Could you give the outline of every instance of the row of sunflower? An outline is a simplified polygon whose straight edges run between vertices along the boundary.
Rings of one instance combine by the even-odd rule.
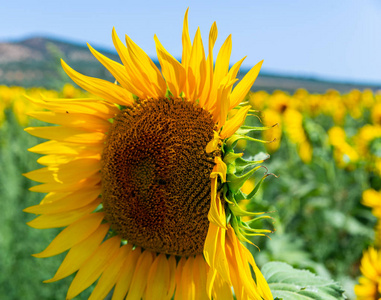
[[[381,292],[381,115],[381,93],[374,93],[370,90],[360,91],[354,90],[346,94],[340,94],[332,89],[324,94],[311,94],[301,89],[291,95],[282,91],[276,91],[271,94],[261,91],[249,93],[248,98],[251,105],[260,112],[261,122],[267,126],[274,126],[272,130],[263,131],[263,140],[272,141],[264,146],[271,155],[271,170],[288,177],[286,187],[291,197],[298,198],[301,191],[309,185],[312,187],[297,201],[287,201],[271,192],[271,188],[264,189],[263,199],[278,198],[274,205],[268,204],[265,208],[278,210],[282,224],[280,228],[285,231],[297,228],[298,233],[304,235],[300,249],[309,249],[308,243],[314,243],[312,248],[319,249],[312,252],[312,260],[320,262],[338,279],[345,282],[350,281],[343,273],[355,275],[359,261],[359,252],[369,247],[363,254],[360,268],[362,275],[354,289],[357,299],[379,299]],[[322,235],[329,240],[329,230],[338,230],[343,236],[338,235],[335,244],[343,256],[352,256],[347,261],[349,268],[343,268],[338,262],[330,264],[331,256],[338,258],[335,250],[323,244],[325,240],[308,237],[313,231],[315,235]],[[292,215],[279,211],[284,200],[285,209],[291,210],[293,206],[298,205]],[[304,229],[310,227],[309,223],[327,221],[310,231]],[[332,212],[320,214],[320,206]],[[300,215],[308,216],[312,219],[300,221]],[[358,244],[349,251],[345,248],[353,244]],[[332,188],[326,189],[327,180]],[[276,161],[282,161],[284,165],[277,165]],[[311,263],[306,262],[309,268],[314,268]],[[305,170],[298,174],[294,169]],[[372,214],[363,205],[371,208]],[[284,186],[282,191],[277,194],[285,193]],[[297,154],[292,162],[293,153]],[[299,261],[295,265],[304,265]],[[365,226],[375,231],[370,232]],[[277,185],[272,182],[271,186]]]

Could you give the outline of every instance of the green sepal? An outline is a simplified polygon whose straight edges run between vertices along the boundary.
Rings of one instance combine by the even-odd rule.
[[[263,162],[265,160],[249,161],[248,161],[242,158],[242,153],[240,153],[228,152],[224,158],[224,162],[227,166],[227,174],[229,174],[242,173],[247,167],[255,165]]]
[[[237,158],[235,162],[235,168],[236,172],[242,173],[240,172],[242,172],[249,166],[255,165],[263,162],[263,160],[261,161],[248,161],[242,158]]]
[[[268,229],[260,229],[250,228],[252,227],[248,226],[256,221],[264,219],[273,219],[272,217],[268,216],[262,216],[258,217],[246,222],[242,222],[242,229],[243,229],[249,232],[262,233],[271,233],[272,231]]]
[[[235,176],[237,175],[230,173],[231,174],[227,174],[227,182],[229,189],[232,193],[237,193],[240,188],[242,187],[246,180],[252,176],[252,174],[260,168],[263,166],[258,166],[256,167],[255,167],[243,175],[241,176]]]
[[[264,143],[264,144],[272,142],[273,141],[266,141],[250,137],[243,135],[235,134],[226,140],[225,145],[226,146],[228,150],[233,149],[238,141],[239,140],[243,139],[245,140],[257,142]]]
[[[231,224],[238,239],[242,241],[247,242],[257,247],[255,244],[254,244],[242,234],[240,226],[240,224],[238,224],[242,221],[238,221],[236,216],[232,215],[231,221],[230,224]]]
[[[234,199],[234,197],[232,200],[228,199],[227,195],[228,189],[227,185],[225,185],[227,184],[223,185],[223,193],[222,191],[223,198],[228,204],[232,204],[236,203]]]
[[[166,92],[165,97],[169,99],[174,97],[173,96],[173,95],[169,89],[167,88]]]
[[[256,194],[265,178],[267,178],[269,175],[273,175],[268,173],[266,174],[265,174],[255,186],[253,190],[247,195],[247,199],[249,199],[253,198],[255,194]]]
[[[265,212],[259,212],[253,213],[255,212],[249,212],[245,210],[244,210],[236,203],[232,203],[234,204],[228,204],[229,208],[235,216],[255,216],[263,214]],[[258,220],[256,218],[252,220]],[[249,222],[253,221],[251,220]]]
[[[234,201],[232,201],[236,203],[242,200],[250,200],[248,199],[247,199],[244,193],[243,194],[241,190],[239,190],[239,191],[235,193],[233,197]]]
[[[228,152],[224,157],[223,159],[224,163],[228,165],[233,164],[234,164],[234,163],[237,159],[242,157],[243,153],[240,153]]]
[[[236,134],[243,135],[245,135],[253,131],[262,131],[270,129],[278,125],[278,123],[275,124],[271,126],[265,127],[261,127],[245,126],[241,126],[236,132]]]

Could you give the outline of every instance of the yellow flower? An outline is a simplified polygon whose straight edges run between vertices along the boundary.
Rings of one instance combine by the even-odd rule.
[[[371,113],[372,123],[375,125],[381,126],[381,102],[376,104],[372,107]]]
[[[330,144],[334,147],[334,156],[338,166],[342,168],[347,166],[351,163],[358,161],[359,157],[358,153],[356,151],[352,146],[347,143],[346,138],[346,134],[343,128],[338,126],[334,126],[328,130],[328,135]]]
[[[264,107],[268,101],[269,97],[270,97],[268,93],[265,91],[258,91],[256,92],[250,92],[249,95],[249,102],[253,108],[259,110],[263,110]]]
[[[370,300],[381,299],[381,252],[371,247],[364,253],[361,262],[360,268],[362,275],[359,279],[359,284],[355,286],[354,290],[358,300]]]
[[[245,197],[240,190],[244,183],[260,166],[256,166],[243,175],[237,176],[247,164],[254,165],[262,161],[247,162],[233,149],[238,140],[256,140],[245,135],[256,128],[241,127],[250,109],[250,105],[240,105],[258,75],[262,62],[253,67],[232,90],[242,60],[228,68],[232,44],[230,35],[222,46],[213,65],[213,49],[217,36],[217,26],[213,23],[209,36],[208,55],[206,59],[199,29],[192,44],[188,32],[187,10],[185,15],[182,38],[183,50],[181,63],[171,56],[155,36],[156,49],[161,68],[161,72],[147,55],[126,35],[126,47],[113,29],[113,41],[123,64],[112,61],[89,46],[91,52],[115,77],[117,84],[82,75],[62,62],[64,70],[81,87],[100,98],[78,99],[30,99],[48,111],[32,113],[35,118],[60,126],[27,128],[30,134],[50,140],[30,149],[30,151],[46,155],[37,161],[46,167],[24,174],[28,178],[43,183],[31,188],[32,191],[48,193],[39,205],[29,207],[24,211],[40,215],[28,224],[36,228],[66,227],[37,257],[50,257],[69,250],[55,276],[46,282],[59,280],[77,272],[68,290],[67,298],[72,299],[99,279],[89,299],[103,299],[113,287],[113,299],[173,299],[233,299],[232,288],[237,299],[273,299],[269,288],[251,254],[240,241],[249,241],[245,236],[264,235],[270,231],[251,228],[241,217],[256,216],[251,222],[266,217],[240,209],[236,199]],[[238,112],[228,119],[228,111],[236,108]]]
[[[298,144],[298,152],[299,156],[304,163],[310,163],[312,159],[313,151],[313,149],[310,143],[306,140],[304,140],[304,141]]]
[[[368,109],[372,108],[373,104],[374,106],[375,98],[373,92],[371,89],[365,89],[362,93],[361,98],[361,102],[364,107]]]
[[[367,206],[372,208],[372,212],[374,215],[375,216],[381,219],[381,194],[380,192],[373,189],[369,189],[364,191],[362,197],[362,201],[363,205]]]
[[[377,128],[377,126],[374,126],[370,124],[366,124],[361,128],[359,130],[355,137],[355,139],[356,147],[361,156],[367,156],[369,155],[369,151],[368,147],[370,142],[371,141],[379,135],[380,135],[379,131],[381,128]]]
[[[265,109],[262,113],[263,124],[269,127],[273,127],[269,130],[265,130],[262,135],[264,139],[264,140],[269,141],[273,141],[272,142],[265,144],[267,150],[271,153],[275,152],[280,146],[281,139],[282,135],[282,120],[281,115],[278,111],[271,109]]]
[[[299,156],[304,163],[309,163],[312,158],[313,151],[312,147],[309,142],[303,126],[303,115],[298,111],[289,107],[284,113],[283,119],[285,130],[291,142],[295,143],[297,146]]]
[[[62,91],[63,97],[68,98],[77,98],[81,96],[81,91],[73,86],[73,85],[68,83],[63,86]]]
[[[354,119],[358,119],[362,116],[361,95],[362,95],[360,91],[358,90],[352,90],[347,94],[342,96],[342,100],[346,106],[347,110]]]
[[[281,114],[283,114],[287,109],[292,107],[293,108],[295,107],[295,103],[290,95],[285,92],[277,90],[278,91],[274,91],[271,97],[268,102],[268,106],[269,108],[274,110]]]

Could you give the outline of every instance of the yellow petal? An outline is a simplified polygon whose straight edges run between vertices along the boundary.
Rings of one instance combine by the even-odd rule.
[[[226,164],[224,163],[220,157],[216,156],[215,159],[215,165],[210,176],[212,178],[216,178],[217,176],[221,176],[220,177],[223,182],[226,182],[226,178],[227,168]]]
[[[239,250],[241,254],[243,261],[247,261],[252,267],[254,271],[258,290],[263,299],[268,300],[273,300],[273,297],[270,289],[267,282],[257,266],[251,253],[248,249],[237,240],[237,244],[239,245]],[[231,237],[233,234],[233,229],[229,229]]]
[[[188,76],[189,90],[187,95],[188,99],[194,101],[199,99],[201,95],[205,82],[206,63],[205,59],[205,55],[202,41],[201,36],[200,29],[198,28],[195,35],[194,39],[191,53],[188,68]]]
[[[108,294],[115,284],[124,262],[127,258],[129,253],[132,249],[132,244],[126,244],[120,248],[115,256],[115,258],[108,266],[104,271],[89,298],[89,300],[101,299],[105,299]]]
[[[47,214],[39,216],[33,220],[27,223],[28,226],[39,229],[64,227],[69,225],[73,223],[79,219],[83,216],[88,214],[94,211],[101,202],[101,198],[97,198],[96,200],[89,204],[81,208],[75,209],[70,211],[52,214]]]
[[[223,205],[217,192],[217,179],[218,175],[224,183],[226,180],[226,176],[227,168],[226,164],[222,161],[220,157],[216,157],[215,160],[216,165],[214,167],[210,176],[211,178],[211,206],[208,215],[208,220],[216,225],[226,229],[226,217],[224,205]]]
[[[232,118],[228,120],[222,129],[220,135],[222,139],[225,139],[233,135],[243,124],[246,118],[247,114],[250,109],[251,105],[240,108],[239,110]]]
[[[170,269],[168,261],[164,254],[159,254],[155,259],[152,265],[149,270],[147,280],[147,286],[145,296],[145,300],[165,299],[167,295],[170,288]]]
[[[144,251],[140,256],[137,263],[134,274],[133,275],[131,284],[126,300],[131,300],[140,299],[143,297],[147,282],[147,276],[154,257],[153,253],[149,251]]]
[[[98,99],[92,99],[88,98],[80,99],[59,99],[47,98],[43,97],[43,100],[33,98],[26,96],[29,101],[36,105],[55,112],[60,113],[80,113],[93,115],[97,116],[106,120],[112,118],[121,111],[114,104]]]
[[[28,113],[28,115],[42,121],[55,124],[64,126],[77,128],[81,129],[82,128],[86,130],[104,132],[108,131],[111,124],[108,121],[93,115],[86,114],[68,113],[63,113],[49,112],[43,111],[45,112],[36,112]]]
[[[135,271],[138,260],[141,255],[141,248],[137,247],[129,253],[127,258],[123,264],[122,269],[121,267],[121,272],[118,276],[118,277],[115,288],[113,293],[112,300],[120,300],[124,299],[130,287],[133,275]]]
[[[216,60],[214,72],[214,78],[213,82],[215,83],[215,87],[218,87],[225,76],[228,74],[230,57],[232,48],[232,41],[231,36],[230,34],[221,47]]]
[[[104,80],[83,75],[77,72],[70,67],[62,60],[61,61],[62,67],[71,79],[81,87],[89,92],[102,98],[111,103],[114,103],[122,105],[131,105],[131,94],[123,88],[113,83]]]
[[[214,135],[211,141],[209,141],[205,149],[206,152],[209,153],[214,152],[212,151],[218,150],[218,146],[220,142],[220,137],[217,131],[214,131]]]
[[[162,72],[168,86],[168,87],[174,98],[179,98],[181,93],[185,90],[186,73],[184,68],[172,55],[167,52],[158,39],[156,35],[154,36],[156,47],[156,49]]]
[[[227,76],[229,77],[229,80],[231,80],[235,79],[238,73],[240,67],[244,60],[245,60],[246,56],[239,61],[234,64],[230,69]]]
[[[213,285],[213,299],[226,300],[232,300],[234,299],[232,293],[231,285],[230,285],[225,281],[217,274]]]
[[[213,50],[217,37],[218,32],[216,22],[214,22],[210,30],[209,37],[209,51],[206,63],[205,76],[205,84],[200,97],[200,101],[199,103],[200,107],[209,106],[209,98],[210,92],[213,86]],[[213,105],[210,106],[211,108]]]
[[[200,254],[195,256],[193,264],[193,278],[195,285],[195,299],[203,299],[208,300],[209,298],[208,297],[206,285],[207,278],[206,263],[203,257],[204,256]]]
[[[121,240],[119,236],[114,236],[101,244],[89,258],[80,268],[72,282],[68,290],[66,298],[68,299],[72,299],[96,281],[109,264],[115,259],[116,254],[119,249]]]
[[[123,86],[126,90],[135,95],[137,95],[141,93],[141,91],[137,90],[131,79],[128,74],[125,67],[121,64],[110,59],[100,53],[94,49],[88,44],[88,46],[93,55],[103,64],[114,77],[117,81],[119,83]],[[129,99],[126,99],[126,102],[129,102],[129,105],[133,105],[133,98],[131,94]]]
[[[49,125],[45,127],[30,127],[23,130],[34,136],[46,139],[51,139],[64,142],[68,142],[82,144],[99,144],[104,142],[105,134],[98,132],[90,132],[73,128],[54,126],[50,127]]]
[[[220,128],[225,124],[228,112],[228,109],[230,101],[230,93],[233,85],[236,81],[236,79],[232,79],[234,80],[227,81],[223,80],[220,85],[217,92],[217,97],[215,111],[214,109],[213,115],[215,122],[218,123],[218,128]],[[228,79],[228,76],[224,78]]]
[[[208,215],[208,220],[218,226],[226,229],[226,218],[225,209],[222,203],[221,202],[220,197],[217,193],[217,179],[216,177],[211,179],[212,184],[211,193],[211,204],[210,209]]]
[[[70,275],[79,269],[83,264],[93,253],[98,247],[104,239],[110,227],[110,224],[101,224],[92,234],[82,241],[71,248],[67,254],[53,278],[43,282],[52,282],[57,281]]]
[[[76,159],[76,158],[72,156],[52,155],[47,155],[39,158],[37,161],[40,165],[47,166],[56,166],[68,163]],[[100,160],[100,155],[99,158]]]
[[[181,258],[177,265],[175,277],[176,285],[175,297],[174,300],[183,300],[183,287],[182,283],[183,273],[184,266],[187,260],[187,258],[185,257],[181,257]]]
[[[130,60],[134,68],[134,73],[141,78],[141,83],[146,85],[151,92],[151,97],[156,99],[165,97],[166,91],[166,84],[160,72],[156,66],[145,52],[139,47],[126,35],[126,42],[128,49]]]
[[[62,165],[55,166],[51,166],[39,169],[24,174],[22,175],[30,179],[38,182],[49,183],[69,183],[78,182],[100,171],[101,165],[99,160],[91,159],[78,159]]]
[[[232,44],[231,40],[231,36],[230,34],[221,47],[216,60],[213,76],[213,86],[210,92],[209,100],[207,108],[208,112],[209,111],[216,106],[218,89],[224,79],[228,73],[230,57],[231,53]],[[227,83],[227,77],[226,80]]]
[[[135,91],[134,94],[141,99],[152,97],[151,92],[142,78],[141,78],[135,74],[132,65],[129,52],[125,45],[121,41],[116,33],[115,28],[113,28],[112,35],[114,45],[125,67],[127,72],[127,76],[128,76],[135,87]]]
[[[49,192],[49,193],[45,195],[45,197],[41,200],[40,205],[47,204],[48,203],[52,203],[56,201],[59,201],[64,198],[68,196],[72,195],[72,192],[60,192],[62,193],[56,192]],[[38,206],[40,206],[39,205],[35,205]],[[28,209],[27,207],[26,211]]]
[[[85,154],[78,156],[56,155],[46,155],[41,157],[36,161],[40,164],[44,166],[51,167],[55,167],[59,165],[61,165],[74,161],[78,157],[80,157],[88,159],[93,159],[98,161],[102,160],[101,159],[102,148],[101,151],[95,154],[87,155]]]
[[[191,300],[196,299],[195,294],[195,284],[193,274],[193,267],[194,259],[191,255],[190,257],[187,257],[186,261],[183,267],[182,272],[181,282],[182,288],[182,300]]]
[[[176,283],[175,276],[176,278],[176,259],[174,255],[172,255],[168,258],[168,262],[170,271],[170,286],[168,290],[167,297],[169,299],[173,299],[174,291],[175,291]]]
[[[252,86],[256,79],[258,75],[263,62],[263,60],[262,60],[251,69],[236,86],[233,91],[230,98],[230,108],[228,109],[231,109],[235,107],[243,101]]]
[[[191,42],[189,34],[188,21],[188,13],[189,9],[188,7],[185,13],[183,24],[182,41],[183,50],[182,53],[182,60],[181,62],[184,67],[185,70],[189,69],[188,68],[189,61],[192,48]]]
[[[242,293],[242,296],[254,299],[261,299],[258,289],[252,277],[250,268],[246,256],[242,256],[242,252],[241,247],[244,247],[237,238],[232,227],[229,226],[227,233],[228,233],[228,237],[226,240],[226,246],[230,250],[225,252],[229,253],[228,258],[230,270],[234,272],[236,277],[232,273],[232,278],[234,277],[236,281],[233,281],[234,290]],[[239,270],[239,272],[235,272],[234,270]]]
[[[212,270],[216,270],[219,275],[227,282],[229,283],[231,282],[230,277],[229,266],[225,250],[225,242],[226,230],[218,226],[210,222],[203,253],[206,261]],[[208,290],[211,288],[209,286]]]
[[[59,183],[46,183],[34,186],[29,189],[30,191],[37,192],[45,193],[56,192],[73,192],[81,189],[85,189],[92,188],[99,184],[101,180],[101,176],[98,172],[90,177],[83,180],[79,182],[65,184]]]
[[[266,300],[273,300],[273,297],[271,291],[267,282],[263,275],[255,263],[252,265],[254,270],[256,280],[260,295]],[[250,255],[252,254],[250,253],[249,253]]]
[[[62,155],[79,157],[83,157],[95,155],[101,153],[104,147],[104,144],[92,145],[81,144],[65,143],[52,140],[50,141],[44,142],[33,147],[28,149],[28,151],[41,154],[52,155],[56,154],[58,155]]]
[[[42,204],[29,207],[23,210],[24,212],[38,214],[55,214],[78,209],[87,205],[97,199],[101,192],[101,187],[95,187],[91,189],[77,191],[73,193],[63,194],[63,197],[55,201],[50,202],[46,201]]]
[[[98,229],[101,222],[104,218],[104,213],[93,213],[83,217],[66,228],[58,234],[45,250],[38,254],[34,254],[33,256],[38,257],[48,257],[56,255],[61,253],[71,248],[85,239],[96,230]]]

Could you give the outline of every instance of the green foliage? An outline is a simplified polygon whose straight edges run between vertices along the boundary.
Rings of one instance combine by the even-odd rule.
[[[343,292],[339,284],[329,279],[314,275],[314,274],[306,270],[298,270],[287,264],[282,262],[269,262],[263,266],[261,271],[268,283],[275,300],[330,300],[336,300],[345,299]]]

